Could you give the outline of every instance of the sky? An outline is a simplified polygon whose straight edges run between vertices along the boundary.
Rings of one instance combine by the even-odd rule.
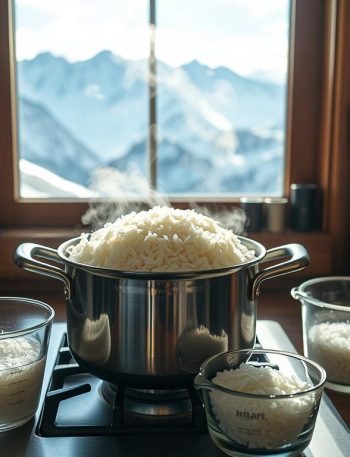
[[[156,12],[157,23],[156,34],[156,51],[157,57],[170,65],[177,66],[195,59],[213,68],[221,65],[226,66],[243,75],[258,74],[282,83],[287,73],[289,0],[158,0]],[[47,51],[72,61],[85,60],[106,49],[126,59],[138,59],[147,57],[149,51],[148,0],[15,0],[16,32],[16,55],[18,60],[34,58],[38,53]]]

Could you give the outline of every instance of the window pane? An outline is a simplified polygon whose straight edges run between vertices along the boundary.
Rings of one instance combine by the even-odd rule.
[[[71,197],[143,195],[148,192],[149,80],[157,82],[157,187],[160,192],[176,196],[189,195],[215,197],[246,194],[281,195],[283,187],[287,58],[288,52],[289,0],[206,0],[198,1],[170,0],[156,2],[156,36],[157,74],[149,79],[149,0],[16,0],[16,43],[20,197]]]
[[[157,2],[157,22],[156,53],[158,61],[158,92],[157,99],[158,135],[158,186],[161,191],[177,195],[192,195],[225,196],[235,194],[281,195],[283,191],[284,169],[285,128],[289,19],[289,0],[168,0]]]
[[[99,194],[117,194],[119,189],[131,191],[126,170],[134,170],[134,185],[139,187],[145,185],[146,161],[145,139],[148,133],[148,116],[147,109],[148,89],[147,58],[149,53],[148,0],[131,1],[97,0],[17,0],[15,11],[19,156],[20,160],[20,197],[84,197]]]

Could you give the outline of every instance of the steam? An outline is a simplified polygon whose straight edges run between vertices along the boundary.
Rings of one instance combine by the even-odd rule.
[[[159,193],[150,186],[148,179],[144,176],[136,169],[130,169],[126,172],[122,172],[114,168],[108,167],[104,167],[94,170],[89,188],[94,191],[100,198],[90,201],[88,210],[83,214],[81,221],[83,225],[88,226],[93,230],[98,229],[108,222],[113,222],[119,217],[133,211],[137,212],[150,209],[154,206],[172,206],[167,197]],[[189,207],[199,213],[212,218],[219,222],[222,227],[232,230],[237,235],[244,233],[245,226],[247,218],[244,211],[238,207],[225,208],[221,205],[219,206],[213,202],[210,206],[200,205],[191,201]]]
[[[108,222],[112,222],[122,215],[135,211],[147,210],[154,206],[171,206],[168,199],[155,191],[149,184],[148,179],[137,170],[134,169],[124,173],[114,168],[108,167],[103,167],[93,171],[90,186],[101,198],[89,201],[89,207],[82,217],[82,224],[90,226],[92,230],[96,230]]]
[[[227,229],[232,230],[236,235],[240,235],[245,233],[245,226],[247,217],[244,211],[240,207],[222,208],[220,204],[220,208],[212,209],[206,206],[202,206],[195,203],[190,203],[190,207],[197,212],[214,219],[223,227]]]

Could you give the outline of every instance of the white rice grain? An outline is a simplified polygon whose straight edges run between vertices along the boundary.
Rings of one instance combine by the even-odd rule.
[[[327,371],[327,380],[342,383],[350,385],[350,322],[325,322],[312,326],[309,331],[308,344],[308,356],[320,364]]]
[[[168,272],[199,271],[222,268],[246,262],[255,258],[255,253],[244,246],[233,232],[222,227],[214,220],[208,217],[197,213],[193,210],[183,210],[165,207],[154,207],[148,211],[133,212],[119,218],[113,223],[108,223],[103,227],[90,235],[82,233],[80,242],[70,249],[69,254],[71,260],[84,264],[127,271]]]
[[[310,392],[302,396],[282,399],[249,397],[244,397],[237,394],[229,394],[217,391],[210,391],[210,397],[213,410],[217,418],[220,427],[225,434],[238,443],[249,448],[268,449],[275,449],[286,444],[294,443],[312,413],[314,406],[314,393]],[[261,395],[287,395],[306,390],[313,386],[294,376],[288,376],[270,367],[256,367],[248,364],[242,363],[238,369],[219,372],[211,382],[235,391]]]

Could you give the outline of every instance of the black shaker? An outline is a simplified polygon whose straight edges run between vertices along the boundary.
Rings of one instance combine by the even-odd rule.
[[[247,217],[246,226],[248,232],[260,232],[263,227],[263,198],[253,198],[255,197],[250,198],[242,197],[240,200],[240,206],[244,211]]]
[[[321,199],[320,188],[315,184],[291,184],[290,205],[290,225],[293,230],[301,232],[308,232],[321,229]]]

